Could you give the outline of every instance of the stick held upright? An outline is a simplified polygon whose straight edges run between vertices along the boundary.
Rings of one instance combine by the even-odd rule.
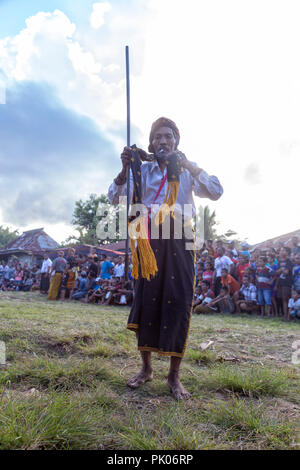
[[[129,58],[129,46],[125,46],[126,70],[126,92],[127,114],[127,146],[130,147],[130,88],[130,81]],[[128,281],[129,263],[129,244],[128,221],[130,200],[130,165],[128,165],[126,174],[127,188],[127,222],[126,237],[125,260],[125,280]]]

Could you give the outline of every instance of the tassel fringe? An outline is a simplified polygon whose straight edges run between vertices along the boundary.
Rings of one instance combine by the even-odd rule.
[[[166,195],[162,204],[158,212],[155,217],[155,224],[158,225],[163,223],[167,215],[171,212],[171,215],[173,219],[174,217],[174,207],[176,203],[180,184],[179,181],[170,181],[167,188]]]
[[[141,216],[130,222],[129,227],[130,245],[132,253],[132,263],[133,261],[132,277],[137,280],[139,276],[139,263],[140,265],[142,278],[149,280],[151,276],[155,276],[158,271],[156,259],[148,239],[147,227],[146,225],[147,217]],[[139,257],[137,253],[137,248],[138,248]]]

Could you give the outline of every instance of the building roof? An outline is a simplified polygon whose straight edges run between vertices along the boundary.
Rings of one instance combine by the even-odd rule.
[[[121,240],[121,241],[114,243],[105,244],[98,247],[101,249],[117,251],[126,253],[125,252],[126,242],[125,240]]]
[[[113,250],[107,247],[111,245],[102,245],[97,247],[92,245],[87,244],[83,244],[81,245],[69,245],[71,246],[56,249],[49,252],[50,256],[50,257],[54,257],[56,255],[57,251],[63,251],[65,256],[66,256],[69,248],[74,248],[75,250],[75,254],[78,255],[84,255],[88,256],[91,254],[91,250],[93,249],[98,257],[102,254],[106,254],[108,256],[115,256],[124,255],[123,251]]]
[[[285,243],[283,244],[288,244],[291,242],[292,238],[296,236],[300,238],[300,228],[299,230],[275,237],[259,243],[254,245],[253,245],[252,249],[259,248],[264,248],[273,246],[275,248],[280,246],[280,244]]]
[[[35,253],[39,253],[44,251],[51,250],[58,248],[59,244],[48,235],[44,232],[43,228],[38,228],[40,229],[31,230],[23,232],[23,234],[14,240],[8,243],[0,252],[4,252],[22,251]]]

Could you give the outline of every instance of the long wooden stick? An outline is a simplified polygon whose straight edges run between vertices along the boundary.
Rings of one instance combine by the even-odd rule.
[[[127,146],[130,147],[130,83],[129,60],[129,46],[125,46],[126,66],[126,90],[127,112]],[[127,168],[127,209],[127,223],[125,255],[125,280],[128,281],[129,261],[129,244],[128,221],[129,214],[130,194],[130,165],[128,165]]]

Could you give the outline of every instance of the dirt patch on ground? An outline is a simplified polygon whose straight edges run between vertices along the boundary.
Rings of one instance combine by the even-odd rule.
[[[91,336],[84,334],[85,335],[78,334],[71,338],[61,340],[57,341],[57,339],[52,339],[48,337],[40,337],[36,338],[36,344],[44,349],[49,355],[54,356],[64,357],[73,354],[80,353],[80,345],[89,345],[93,343],[93,340]]]

